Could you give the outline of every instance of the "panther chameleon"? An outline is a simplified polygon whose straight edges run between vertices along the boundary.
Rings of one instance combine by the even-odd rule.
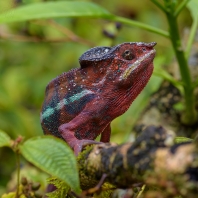
[[[155,56],[155,50],[153,47],[157,44],[154,42],[149,43],[139,42],[129,42],[127,43],[123,43],[113,47],[96,47],[87,51],[79,57],[80,68],[73,69],[60,75],[51,81],[46,87],[45,98],[41,112],[41,123],[44,133],[53,135],[58,137],[64,139],[73,150],[76,155],[82,150],[83,146],[96,143],[95,139],[100,133],[101,135],[100,142],[109,142],[110,140],[111,129],[110,125],[112,120],[124,113],[129,107],[133,101],[146,85],[153,71],[153,60]]]

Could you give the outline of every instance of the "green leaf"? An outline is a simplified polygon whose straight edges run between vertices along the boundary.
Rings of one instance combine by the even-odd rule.
[[[188,142],[192,142],[193,140],[189,138],[185,137],[176,137],[175,139],[175,143],[179,143]]]
[[[4,132],[0,130],[0,147],[6,146],[10,146],[10,144],[11,138]]]
[[[43,136],[41,137],[35,137],[30,139],[25,142],[20,147],[22,155],[30,162],[41,169],[50,174],[57,177],[62,180],[66,182],[75,192],[80,192],[80,187],[79,182],[78,171],[77,167],[76,158],[73,153],[73,152],[69,146],[64,142],[60,139],[49,136]]]
[[[84,17],[99,18],[108,19],[132,26],[135,26],[158,34],[167,37],[169,37],[169,33],[160,29],[151,26],[146,24],[131,20],[128,19],[123,17],[119,17],[112,14],[103,8],[95,4],[90,2],[70,1],[60,1],[58,2],[47,2],[35,3],[15,8],[1,14],[0,15],[0,24],[4,23],[17,22],[29,20],[44,19],[64,17]]]
[[[45,19],[61,17],[90,17],[101,18],[99,17],[106,18],[111,18],[113,15],[103,8],[95,4],[88,2],[83,2],[73,1],[75,2],[67,1],[61,1],[57,2],[51,2],[35,3],[15,8],[8,11],[0,14],[0,24],[3,23],[17,22],[22,21],[40,19]]]
[[[188,4],[187,5],[187,6],[189,9],[194,20],[197,19],[198,19],[198,10],[197,12],[198,8],[198,1],[196,0],[190,0]]]

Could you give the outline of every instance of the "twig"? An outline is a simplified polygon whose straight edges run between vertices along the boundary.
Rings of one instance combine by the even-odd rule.
[[[156,6],[164,12],[166,13],[168,11],[164,8],[166,7],[162,7],[164,6],[162,5],[156,0],[151,0]]]
[[[36,42],[34,43],[41,42],[57,43],[66,42],[70,42],[70,39],[66,38],[49,39],[42,39],[37,37],[33,37],[18,35],[8,34],[4,34],[0,33],[0,39],[9,40],[11,40],[19,42]]]
[[[55,28],[56,29],[61,32],[69,38],[69,40],[74,41],[72,42],[77,42],[81,43],[90,47],[93,47],[95,44],[89,41],[78,36],[72,32],[72,31],[65,27],[57,23],[53,20],[48,20],[47,23],[42,21],[36,22],[35,23],[39,25],[50,25],[50,26]]]
[[[174,14],[174,15],[176,18],[179,14],[189,1],[190,0],[183,0],[181,4],[180,2],[180,4],[176,10]]]
[[[76,42],[81,43],[90,47],[93,47],[95,44],[87,40],[80,37],[75,34],[70,30],[52,20],[48,20],[47,23],[42,21],[34,21],[35,24],[45,26],[49,25],[52,27],[53,27],[68,37],[66,38],[56,38],[54,39],[40,38],[33,36],[16,35],[10,34],[3,34],[1,31],[0,34],[0,39],[8,40],[12,40],[22,42],[45,42],[54,43],[71,42]]]

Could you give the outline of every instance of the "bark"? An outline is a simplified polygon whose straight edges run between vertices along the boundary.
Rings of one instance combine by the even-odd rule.
[[[88,146],[86,148],[78,157],[81,185],[82,189],[88,192],[94,192],[95,188],[92,188],[98,184],[102,177],[106,176],[105,182],[109,183],[109,188],[115,187],[116,188],[124,188],[128,189],[141,184],[145,184],[149,190],[145,192],[143,197],[157,197],[174,197],[180,195],[183,197],[190,197],[192,198],[197,197],[198,189],[198,149],[196,143],[186,142],[178,144],[174,144],[174,135],[172,132],[168,131],[161,127],[150,126],[141,133],[134,143],[126,143],[121,145],[109,144],[103,144]]]

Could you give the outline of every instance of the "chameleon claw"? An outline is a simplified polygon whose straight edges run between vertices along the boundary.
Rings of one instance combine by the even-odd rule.
[[[83,147],[86,147],[87,145],[98,144],[102,144],[102,142],[98,142],[93,140],[77,140],[77,142],[73,147],[74,152],[77,157],[78,155],[83,149]]]

